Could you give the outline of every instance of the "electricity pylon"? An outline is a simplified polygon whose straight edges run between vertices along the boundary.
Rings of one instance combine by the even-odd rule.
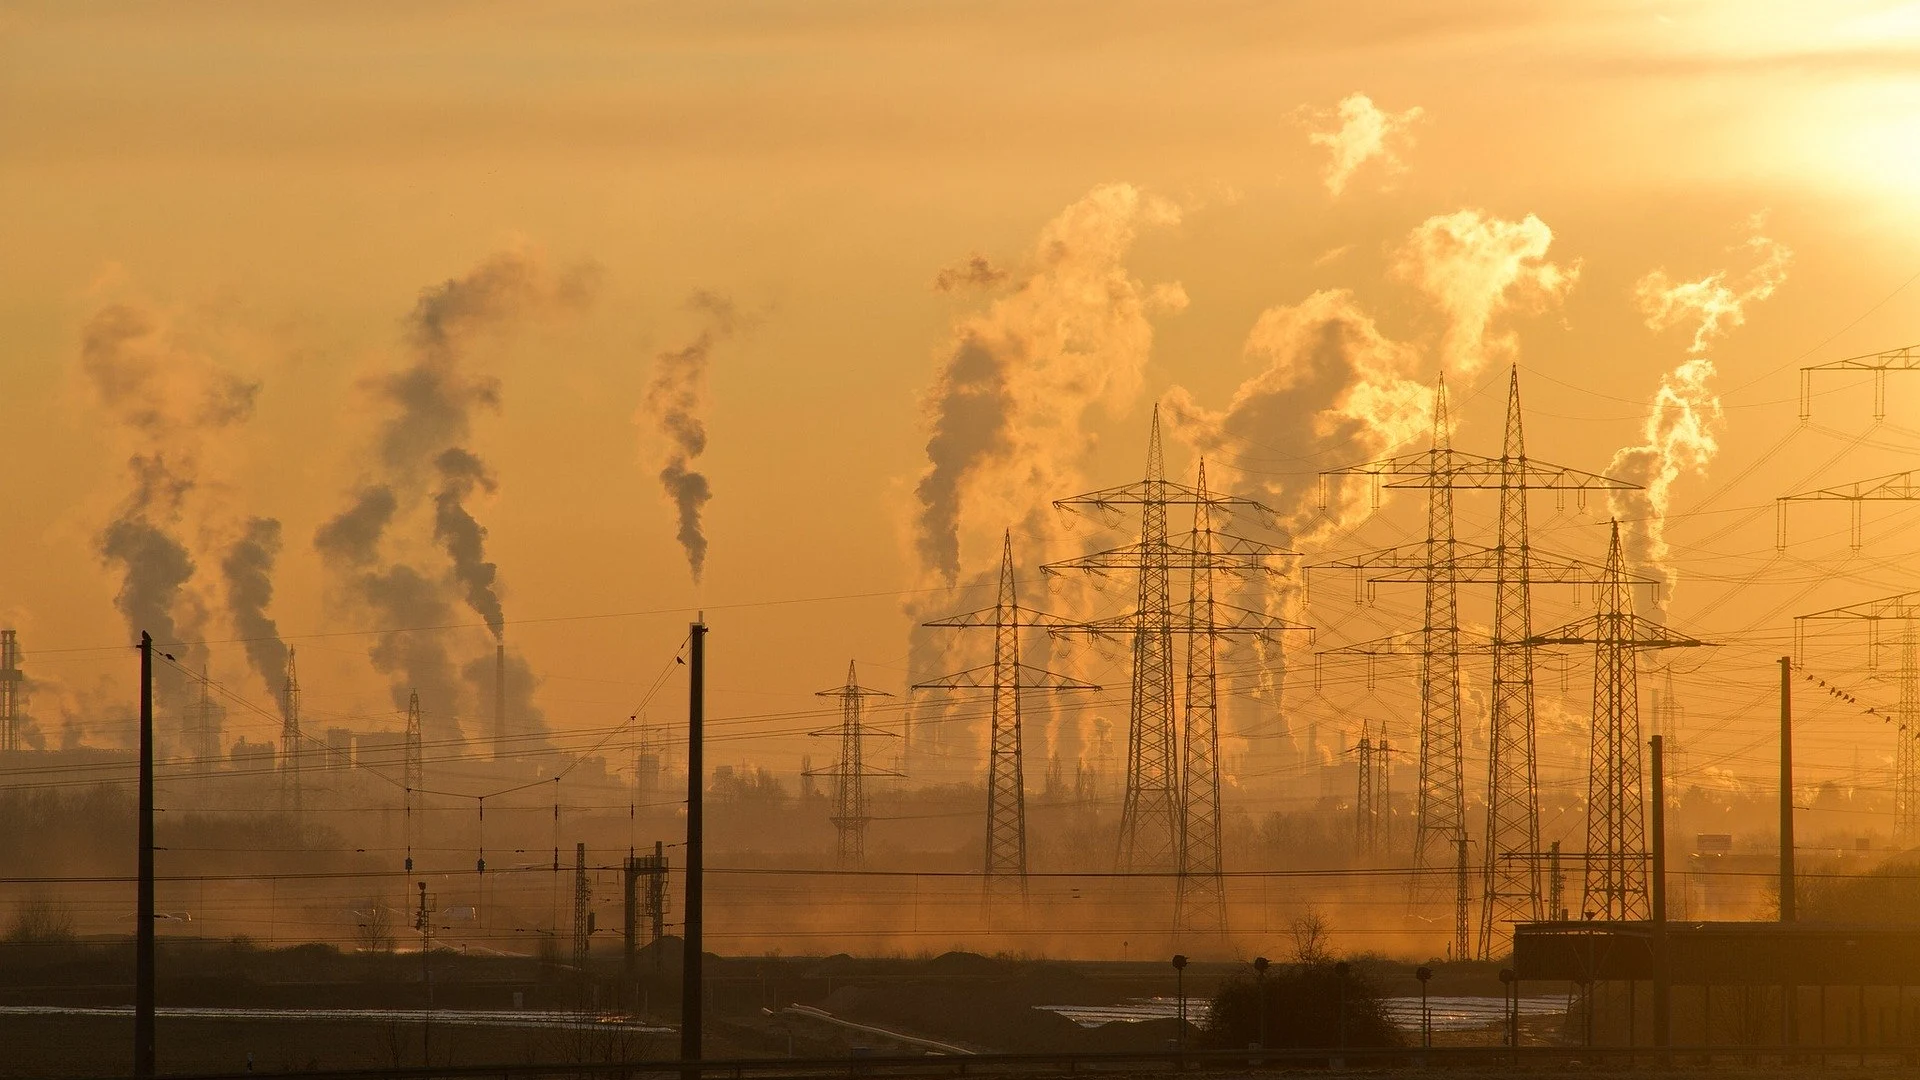
[[[1801,368],[1800,418],[1804,424],[1811,416],[1811,387],[1814,374],[1827,371],[1869,371],[1873,373],[1874,385],[1874,416],[1876,421],[1883,420],[1886,414],[1885,378],[1888,373],[1920,370],[1920,344]]]
[[[1804,653],[1805,622],[1843,620],[1866,622],[1868,633],[1868,667],[1876,667],[1881,622],[1894,621],[1899,626],[1900,666],[1898,675],[1899,705],[1894,717],[1895,741],[1894,831],[1896,843],[1909,846],[1920,841],[1920,742],[1920,660],[1920,592],[1910,592],[1799,616],[1795,618],[1796,653]]]
[[[989,628],[994,631],[993,663],[915,685],[912,689],[991,690],[992,710],[988,768],[985,861],[985,894],[990,913],[1004,901],[1026,902],[1028,875],[1023,768],[1022,693],[1029,690],[1064,691],[1098,690],[1099,686],[1023,664],[1018,632],[1022,626],[1043,627],[1064,625],[1064,619],[1019,607],[1009,529],[1004,537],[998,597],[993,607],[925,623],[928,627]]]
[[[281,772],[283,806],[290,810],[299,811],[302,805],[301,748],[300,712],[301,692],[298,682],[294,648],[289,647],[286,674],[282,695]]]
[[[1503,926],[1539,918],[1542,896],[1537,858],[1503,858],[1503,854],[1540,851],[1530,587],[1556,577],[1546,564],[1536,568],[1528,533],[1528,494],[1534,490],[1573,491],[1582,506],[1587,492],[1635,489],[1637,485],[1611,477],[1529,459],[1526,453],[1516,364],[1511,373],[1502,453],[1497,459],[1441,447],[1331,471],[1327,475],[1364,475],[1385,488],[1486,490],[1499,492],[1499,531],[1493,548],[1474,548],[1456,541],[1447,522],[1430,508],[1430,527],[1448,526],[1444,542],[1455,546],[1452,560],[1438,560],[1436,540],[1334,565],[1380,571],[1371,580],[1467,582],[1488,571],[1496,594],[1492,629],[1487,814],[1478,956],[1490,959]],[[1423,725],[1435,716],[1434,692],[1423,682]],[[1431,829],[1416,845],[1426,845],[1421,857],[1434,858],[1433,844],[1442,835]],[[1451,737],[1448,732],[1422,730],[1423,749]],[[1423,764],[1421,786],[1446,783]],[[1554,564],[1562,575],[1579,561],[1563,559]],[[1449,659],[1457,672],[1457,653],[1437,663],[1444,674]],[[1389,644],[1398,651],[1411,651],[1409,642]],[[1425,657],[1425,629],[1418,638]]]
[[[1196,620],[1194,595],[1176,608],[1171,599],[1171,578],[1175,571],[1237,574],[1270,573],[1269,557],[1292,554],[1266,544],[1222,533],[1212,527],[1214,515],[1252,514],[1271,520],[1272,511],[1256,502],[1166,480],[1157,406],[1151,426],[1146,475],[1142,481],[1054,502],[1060,510],[1097,512],[1112,522],[1130,508],[1139,508],[1141,525],[1139,542],[1042,567],[1046,572],[1135,573],[1138,583],[1136,607],[1122,615],[1060,627],[1054,633],[1125,634],[1132,638],[1133,660],[1126,786],[1116,864],[1122,872],[1181,870],[1188,790],[1176,732],[1173,639],[1176,634],[1261,635],[1302,627],[1263,613],[1209,600]],[[1197,521],[1204,520],[1205,548],[1169,539],[1167,516],[1171,507],[1194,507]],[[1208,712],[1218,697],[1208,691],[1199,698],[1200,709]],[[1217,877],[1211,868],[1193,871]]]
[[[871,818],[865,784],[866,776],[883,774],[867,770],[863,763],[863,739],[873,735],[891,734],[866,728],[863,723],[864,701],[869,698],[893,696],[887,692],[858,686],[854,661],[850,660],[846,682],[843,686],[818,692],[815,696],[840,698],[842,722],[838,728],[812,732],[813,736],[837,736],[840,742],[839,762],[832,772],[835,779],[835,805],[831,820],[836,830],[836,869],[863,870],[865,863],[865,837]]]
[[[1787,512],[1789,503],[1829,501],[1849,502],[1850,520],[1849,538],[1851,549],[1858,551],[1862,546],[1862,505],[1867,502],[1897,502],[1920,501],[1920,481],[1915,481],[1920,471],[1907,471],[1784,496],[1777,498],[1777,521],[1776,550],[1784,550],[1787,545]]]
[[[1594,645],[1595,653],[1588,801],[1588,833],[1583,913],[1607,920],[1643,920],[1650,917],[1643,775],[1638,699],[1637,654],[1643,650],[1701,646],[1707,643],[1677,634],[1634,613],[1630,589],[1633,581],[1625,570],[1618,521],[1612,525],[1605,575],[1597,582],[1596,614],[1534,638],[1532,644],[1541,646]]]
[[[1355,853],[1368,857],[1377,853],[1378,821],[1375,801],[1373,772],[1374,760],[1374,743],[1363,724],[1362,733],[1356,748],[1358,769],[1355,805]]]

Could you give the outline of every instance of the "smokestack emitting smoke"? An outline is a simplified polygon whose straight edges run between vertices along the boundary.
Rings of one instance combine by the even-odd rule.
[[[739,321],[729,299],[703,290],[694,293],[686,307],[703,315],[705,324],[696,338],[681,349],[664,351],[656,356],[654,374],[646,394],[642,413],[651,419],[666,443],[665,459],[657,476],[675,509],[677,522],[676,536],[685,553],[693,582],[701,581],[708,545],[700,515],[712,494],[707,476],[691,467],[708,445],[705,418],[709,362],[714,345],[733,334]]]
[[[276,621],[266,613],[273,597],[273,569],[281,547],[281,524],[275,519],[258,517],[247,520],[242,536],[231,545],[221,563],[230,616],[236,635],[242,639],[249,662],[269,692],[280,702],[283,716],[290,702],[282,692],[289,650],[278,632]]]
[[[1383,112],[1365,93],[1355,92],[1341,101],[1335,109],[1319,113],[1315,118],[1324,122],[1338,121],[1337,127],[1309,132],[1309,141],[1328,150],[1331,155],[1323,174],[1323,180],[1330,195],[1339,196],[1356,172],[1370,161],[1378,160],[1386,177],[1391,177],[1405,171],[1406,166],[1400,155],[1400,148],[1410,148],[1413,141],[1410,128],[1424,113],[1418,105],[1400,113]]]
[[[1718,270],[1696,281],[1673,282],[1664,269],[1656,269],[1636,282],[1633,298],[1649,329],[1658,332],[1692,321],[1696,324],[1686,360],[1662,377],[1642,429],[1642,443],[1616,451],[1607,472],[1642,485],[1642,490],[1611,493],[1611,507],[1622,528],[1623,547],[1629,562],[1657,575],[1661,583],[1654,614],[1663,617],[1678,573],[1666,565],[1669,549],[1664,533],[1674,483],[1686,472],[1703,476],[1718,450],[1717,433],[1724,419],[1719,397],[1708,385],[1717,370],[1706,354],[1715,340],[1744,323],[1746,307],[1769,298],[1785,279],[1792,252],[1787,247],[1756,232],[1742,246],[1756,256],[1759,262],[1736,284],[1729,283],[1727,270]],[[1756,218],[1750,225],[1757,230],[1762,223]]]
[[[950,586],[960,579],[963,533],[976,524],[979,536],[996,538],[982,552],[999,553],[998,538],[1008,523],[1022,521],[1079,482],[1078,464],[1089,445],[1080,417],[1097,400],[1117,414],[1133,403],[1153,341],[1150,314],[1180,312],[1188,301],[1178,283],[1147,286],[1131,276],[1123,262],[1141,228],[1175,224],[1181,216],[1175,204],[1124,183],[1096,187],[1044,226],[1016,283],[985,310],[960,319],[927,400],[928,464],[917,487],[913,537],[923,567]]]
[[[496,645],[494,702],[495,706],[494,729],[495,742],[493,755],[497,758],[508,756],[506,752],[507,727],[506,692],[506,651],[503,643]]]
[[[588,302],[597,276],[596,268],[583,264],[554,277],[533,252],[516,250],[492,254],[467,273],[423,290],[406,321],[409,361],[402,369],[371,381],[372,392],[392,410],[380,431],[369,479],[363,481],[347,507],[316,531],[315,546],[348,593],[385,628],[368,652],[376,668],[388,676],[396,708],[417,688],[444,702],[432,711],[442,722],[457,710],[454,662],[441,635],[408,630],[446,625],[457,599],[480,616],[497,644],[503,636],[504,618],[496,565],[485,558],[486,530],[472,510],[475,493],[494,493],[498,486],[482,457],[468,444],[476,411],[500,407],[500,381],[471,370],[468,348],[483,332],[505,330],[523,320],[578,308]],[[381,550],[387,536],[412,536],[416,527],[429,532],[446,559],[444,569],[400,559],[383,562]],[[463,672],[475,688],[499,681]],[[420,520],[430,504],[430,522]]]
[[[220,367],[181,340],[163,314],[131,303],[114,303],[95,311],[83,331],[79,364],[98,404],[129,453],[129,489],[96,541],[99,555],[122,579],[114,601],[132,635],[147,631],[187,663],[203,662],[204,648],[178,644],[198,631],[199,610],[187,592],[197,568],[183,537],[189,496],[201,481],[202,459],[224,432],[251,417],[259,386]],[[171,695],[172,680],[161,680],[163,700]]]

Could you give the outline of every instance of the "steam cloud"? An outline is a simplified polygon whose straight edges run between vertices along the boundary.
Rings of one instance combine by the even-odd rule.
[[[243,639],[249,663],[270,693],[280,700],[283,713],[287,703],[281,692],[289,652],[279,633],[276,621],[266,613],[273,597],[273,568],[282,546],[281,523],[275,519],[255,517],[246,522],[242,536],[231,545],[221,563],[225,583],[229,614],[237,635]]]
[[[1385,175],[1393,176],[1406,170],[1399,148],[1412,146],[1411,128],[1424,113],[1418,105],[1400,113],[1382,112],[1365,93],[1355,92],[1343,99],[1334,110],[1322,113],[1318,118],[1325,122],[1339,121],[1337,127],[1309,132],[1310,143],[1329,150],[1330,157],[1322,176],[1330,195],[1340,196],[1354,175],[1369,162],[1378,160]]]
[[[1532,214],[1518,221],[1503,220],[1471,208],[1430,218],[1415,228],[1397,254],[1394,272],[1426,293],[1450,320],[1441,349],[1441,367],[1448,373],[1468,378],[1491,361],[1508,362],[1517,355],[1517,336],[1492,332],[1493,321],[1505,312],[1535,310],[1559,301],[1577,280],[1579,265],[1560,266],[1545,259],[1553,238],[1552,229]]]
[[[963,531],[976,522],[979,536],[997,538],[983,549],[998,553],[1000,529],[1025,519],[1078,481],[1077,465],[1089,442],[1079,423],[1086,409],[1097,400],[1118,413],[1137,395],[1152,339],[1151,313],[1180,311],[1187,297],[1177,282],[1150,287],[1130,276],[1123,262],[1141,228],[1178,223],[1179,211],[1172,203],[1122,183],[1095,188],[1043,227],[1018,283],[982,312],[961,319],[927,400],[928,464],[916,488],[913,539],[923,567],[951,586],[961,573]]]
[[[474,512],[475,497],[498,490],[490,468],[470,443],[475,415],[501,406],[499,380],[474,371],[469,349],[482,335],[579,308],[591,300],[598,270],[585,264],[554,275],[533,251],[511,250],[491,255],[465,274],[424,289],[405,321],[406,366],[368,382],[374,397],[388,408],[365,479],[353,492],[345,508],[315,531],[314,545],[345,596],[386,629],[368,650],[375,669],[388,676],[394,705],[401,708],[415,687],[439,698],[430,711],[443,725],[457,707],[458,669],[442,635],[409,631],[448,626],[461,602],[483,619],[495,641],[502,638],[505,620],[497,565],[486,558],[487,531]],[[443,560],[423,561],[418,542],[428,535]],[[459,737],[451,724],[436,737]],[[490,675],[469,681],[491,687]]]
[[[183,537],[188,497],[200,482],[204,458],[228,430],[250,418],[259,387],[216,364],[174,330],[162,313],[127,302],[102,307],[88,321],[82,335],[80,366],[98,406],[128,450],[129,490],[97,537],[97,550],[104,563],[121,575],[115,602],[133,635],[146,630],[159,642],[175,645],[198,630],[202,615],[188,590],[197,568]],[[204,659],[203,647],[182,645],[172,650],[188,665]],[[162,680],[161,697],[170,697],[172,682]]]
[[[1684,473],[1703,475],[1718,451],[1717,433],[1725,418],[1718,395],[1708,386],[1717,369],[1707,355],[1714,341],[1744,323],[1747,306],[1768,299],[1784,281],[1791,256],[1789,248],[1756,232],[1742,245],[1758,262],[1736,283],[1730,283],[1728,271],[1720,269],[1698,280],[1674,282],[1664,269],[1655,269],[1637,282],[1632,293],[1649,329],[1659,332],[1694,320],[1694,333],[1688,349],[1689,358],[1663,376],[1642,429],[1642,442],[1616,451],[1608,470],[1611,474],[1642,485],[1642,490],[1615,492],[1610,500],[1613,515],[1621,521],[1624,552],[1629,561],[1655,574],[1663,585],[1654,609],[1663,617],[1678,573],[1666,564],[1670,550],[1665,535],[1673,485]]]
[[[689,299],[688,308],[703,313],[707,322],[697,337],[682,349],[662,352],[656,358],[654,375],[646,393],[643,414],[651,418],[667,443],[666,456],[658,477],[677,514],[677,538],[685,553],[694,583],[701,581],[708,545],[700,516],[712,493],[708,477],[692,468],[693,462],[705,452],[707,437],[704,416],[709,362],[714,345],[732,334],[739,322],[729,299],[700,290]]]

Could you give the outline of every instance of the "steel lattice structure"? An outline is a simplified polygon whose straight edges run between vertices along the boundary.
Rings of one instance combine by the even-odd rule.
[[[20,730],[24,717],[24,678],[20,666],[20,652],[15,629],[0,630],[0,753],[20,750]]]
[[[1843,606],[1795,617],[1796,653],[1804,653],[1805,622],[1814,621],[1859,621],[1867,623],[1869,667],[1875,666],[1881,622],[1896,621],[1899,629],[1900,665],[1898,676],[1899,705],[1895,714],[1894,780],[1895,841],[1905,846],[1920,842],[1920,743],[1920,661],[1920,592],[1908,592],[1852,605]]]
[[[1590,582],[1589,563],[1565,559],[1537,559],[1528,539],[1528,495],[1535,490],[1573,491],[1581,502],[1589,492],[1634,489],[1637,485],[1611,477],[1529,459],[1525,448],[1517,365],[1511,370],[1502,455],[1496,458],[1439,448],[1331,471],[1325,476],[1364,475],[1386,488],[1485,490],[1499,493],[1498,535],[1492,548],[1460,543],[1450,531],[1428,542],[1325,565],[1356,569],[1374,581],[1437,582],[1444,586],[1490,580],[1495,591],[1492,627],[1487,804],[1478,956],[1489,959],[1505,936],[1502,927],[1539,917],[1542,893],[1537,858],[1502,858],[1502,854],[1540,851],[1530,590],[1533,584]],[[1426,630],[1343,651],[1419,654],[1443,673],[1457,670],[1458,651],[1438,660],[1428,660]],[[1444,704],[1435,709],[1432,689],[1423,684],[1423,718],[1444,717]],[[1446,745],[1451,733],[1423,730],[1423,746]],[[1423,800],[1427,784],[1445,785],[1428,761],[1422,768]],[[1441,562],[1433,558],[1440,542],[1453,548],[1452,558]],[[1451,506],[1443,520],[1430,506],[1430,528],[1448,525]],[[1465,945],[1464,926],[1456,927],[1456,950]],[[1440,834],[1428,831],[1428,846]]]
[[[1219,877],[1221,870],[1205,864],[1204,844],[1189,849],[1182,841],[1184,822],[1191,816],[1218,816],[1216,785],[1191,792],[1208,803],[1190,816],[1175,714],[1173,638],[1178,634],[1262,635],[1301,627],[1264,613],[1209,600],[1197,618],[1193,597],[1176,607],[1171,600],[1171,580],[1176,571],[1191,575],[1272,573],[1268,558],[1290,554],[1270,545],[1220,532],[1212,524],[1218,515],[1251,514],[1270,520],[1273,512],[1259,503],[1166,480],[1157,406],[1153,414],[1144,480],[1055,502],[1058,509],[1098,513],[1111,519],[1137,507],[1141,520],[1140,542],[1044,566],[1045,572],[1134,573],[1138,582],[1136,607],[1123,615],[1056,627],[1053,632],[1131,636],[1133,651],[1126,786],[1116,864],[1122,872],[1164,871]],[[1168,537],[1168,511],[1174,507],[1191,507],[1205,524],[1205,551],[1190,540],[1178,544]],[[1199,698],[1202,706],[1218,699],[1211,688]],[[1198,724],[1217,735],[1217,720]]]
[[[850,659],[846,683],[842,686],[817,692],[816,696],[838,698],[841,702],[841,723],[838,728],[810,733],[816,736],[836,736],[839,740],[839,761],[832,771],[835,781],[834,813],[830,819],[836,830],[836,867],[843,870],[863,869],[865,864],[865,837],[871,818],[864,778],[873,774],[863,764],[863,739],[884,733],[864,727],[864,701],[868,698],[893,696],[886,692],[857,685],[856,664]]]
[[[1899,502],[1920,501],[1920,470],[1902,472],[1784,496],[1777,499],[1777,519],[1776,550],[1784,550],[1787,544],[1787,510],[1790,503],[1839,501],[1848,503],[1850,512],[1849,531],[1850,547],[1857,551],[1862,547],[1862,505],[1868,502]]]
[[[1026,665],[1022,660],[1019,632],[1022,626],[1043,627],[1064,625],[1064,619],[1020,607],[1017,594],[1010,529],[1005,534],[997,600],[991,608],[928,622],[929,627],[989,628],[994,631],[993,663],[915,685],[914,689],[991,690],[992,706],[988,769],[985,862],[985,893],[991,911],[1002,901],[1026,902],[1028,869],[1023,768],[1022,695],[1029,690],[1067,691],[1100,689],[1096,685]]]
[[[1588,832],[1583,907],[1584,916],[1616,921],[1649,919],[1648,858],[1638,696],[1638,653],[1643,650],[1702,646],[1707,643],[1675,633],[1634,613],[1631,595],[1632,577],[1626,572],[1618,522],[1613,522],[1604,577],[1597,582],[1596,614],[1535,638],[1535,646],[1592,645],[1595,650],[1588,800]]]
[[[1920,344],[1830,362],[1801,368],[1800,407],[1800,419],[1804,422],[1810,418],[1812,377],[1815,373],[1827,371],[1868,371],[1874,374],[1874,415],[1876,420],[1883,420],[1886,414],[1885,384],[1887,373],[1920,370]]]
[[[300,707],[301,695],[297,674],[294,649],[289,647],[281,705],[283,720],[281,736],[281,772],[282,802],[286,808],[297,811],[301,808],[302,800]]]

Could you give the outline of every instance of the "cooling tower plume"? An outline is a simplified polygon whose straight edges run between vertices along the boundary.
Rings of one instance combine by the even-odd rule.
[[[1758,232],[1759,220],[1751,224],[1756,231],[1740,246],[1754,258],[1754,265],[1736,280],[1724,268],[1694,281],[1673,281],[1664,269],[1656,269],[1636,282],[1633,298],[1649,329],[1657,332],[1690,324],[1694,328],[1687,359],[1662,377],[1641,430],[1641,442],[1617,451],[1607,472],[1642,485],[1642,490],[1611,492],[1612,515],[1621,522],[1623,547],[1630,563],[1661,580],[1654,616],[1664,617],[1678,573],[1667,564],[1669,549],[1665,534],[1673,487],[1682,475],[1704,476],[1718,449],[1717,435],[1724,418],[1718,394],[1709,385],[1717,370],[1708,355],[1714,342],[1745,321],[1747,308],[1770,297],[1785,280],[1792,251]]]
[[[228,549],[221,562],[229,615],[236,635],[242,640],[249,663],[269,693],[280,702],[283,713],[290,703],[282,692],[289,650],[279,634],[276,621],[266,613],[274,593],[273,572],[282,544],[280,521],[270,518],[254,517],[245,522],[243,533]]]
[[[143,630],[170,646],[199,633],[200,608],[188,591],[197,567],[185,539],[189,496],[201,481],[205,457],[251,416],[259,387],[216,364],[174,327],[167,313],[134,303],[113,303],[96,310],[83,329],[79,367],[112,434],[128,453],[128,490],[95,540],[100,557],[121,579],[115,602],[133,637]],[[197,645],[171,649],[187,663],[202,661],[204,650]],[[162,701],[171,695],[172,681],[162,680]]]
[[[1383,112],[1365,93],[1355,92],[1343,99],[1334,109],[1319,113],[1314,120],[1335,126],[1309,132],[1309,142],[1330,152],[1323,174],[1323,181],[1330,195],[1339,196],[1356,173],[1370,162],[1379,161],[1382,176],[1389,179],[1407,170],[1401,154],[1413,144],[1411,129],[1424,113],[1418,105],[1400,113]]]
[[[1518,221],[1503,220],[1472,208],[1430,218],[1414,229],[1395,256],[1395,273],[1426,293],[1448,319],[1439,365],[1451,377],[1470,378],[1490,362],[1509,363],[1517,358],[1517,334],[1492,330],[1495,320],[1504,313],[1537,311],[1558,302],[1578,280],[1578,262],[1563,266],[1546,260],[1553,238],[1552,229],[1532,214]]]
[[[434,536],[452,563],[452,573],[469,607],[482,617],[498,643],[504,632],[504,612],[496,587],[497,565],[485,559],[486,530],[467,509],[466,502],[476,487],[491,493],[496,486],[480,459],[469,451],[456,447],[441,453],[436,460],[442,483],[435,497]]]
[[[959,318],[925,402],[928,463],[916,488],[912,535],[922,566],[949,586],[961,579],[963,535],[995,538],[981,552],[997,552],[1001,530],[1078,485],[1078,466],[1089,445],[1080,419],[1096,401],[1114,412],[1124,411],[1136,397],[1153,338],[1151,315],[1185,309],[1186,295],[1177,283],[1148,286],[1130,275],[1124,261],[1141,230],[1177,223],[1181,214],[1175,204],[1124,183],[1096,187],[1044,226],[1024,265],[984,310]]]
[[[703,326],[696,338],[681,349],[660,352],[655,360],[654,372],[643,403],[642,416],[650,420],[665,442],[664,459],[658,477],[677,517],[677,538],[685,554],[694,583],[702,579],[708,546],[701,515],[712,494],[709,479],[693,466],[707,447],[706,413],[709,364],[714,347],[735,332],[740,321],[729,299],[701,290],[690,298],[687,307],[703,316]]]

